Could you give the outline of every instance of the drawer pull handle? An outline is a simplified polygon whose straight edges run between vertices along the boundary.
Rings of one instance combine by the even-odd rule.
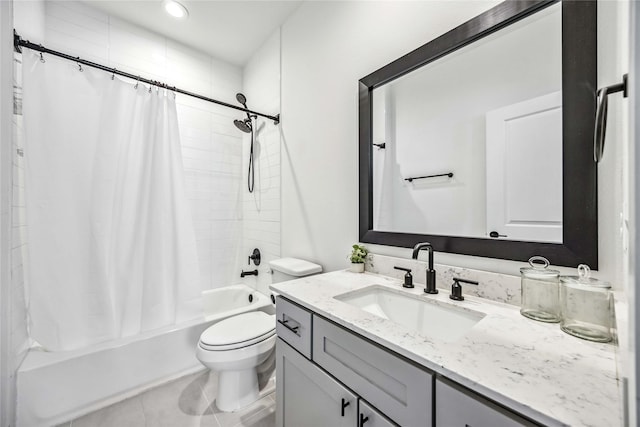
[[[300,336],[300,335],[298,332],[299,326],[295,326],[293,327],[288,325],[289,320],[278,320],[278,323],[282,324],[284,327],[292,332],[297,335]]]
[[[345,408],[349,406],[350,404],[350,402],[345,400],[346,399],[342,398],[342,402],[341,415],[343,418],[345,415]]]
[[[361,412],[360,417],[359,427],[363,427],[365,422],[366,422],[370,419],[369,418],[364,416]]]

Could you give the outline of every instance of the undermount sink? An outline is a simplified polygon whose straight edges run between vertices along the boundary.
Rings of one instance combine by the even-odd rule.
[[[400,291],[395,291],[379,285],[374,285],[362,289],[335,296],[334,298],[372,314],[389,320],[426,336],[435,338],[448,342],[455,341],[464,335],[486,315],[467,309],[452,306]]]

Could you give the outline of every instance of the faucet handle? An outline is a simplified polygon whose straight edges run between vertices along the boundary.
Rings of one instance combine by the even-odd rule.
[[[255,266],[259,266],[261,262],[261,254],[259,249],[255,248],[252,253],[252,254],[248,256],[248,265],[250,265],[252,260],[253,261]]]
[[[450,298],[457,301],[461,301],[465,299],[462,295],[462,287],[459,282],[475,285],[478,285],[478,282],[460,278],[453,278],[454,283],[452,284]]]
[[[412,282],[413,278],[411,273],[411,269],[395,266],[394,265],[394,269],[405,271],[406,273],[404,277],[404,281],[403,286],[405,288],[414,288],[414,286]]]

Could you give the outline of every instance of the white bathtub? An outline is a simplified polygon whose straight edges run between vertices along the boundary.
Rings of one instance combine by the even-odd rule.
[[[65,422],[172,379],[194,372],[203,368],[195,356],[195,347],[202,332],[209,326],[227,317],[244,312],[261,310],[272,314],[274,310],[268,297],[244,285],[235,285],[203,292],[204,314],[203,319],[148,332],[140,335],[97,345],[91,348],[68,352],[29,351],[17,374],[17,426],[22,427],[50,426]],[[251,294],[253,302],[248,302]]]

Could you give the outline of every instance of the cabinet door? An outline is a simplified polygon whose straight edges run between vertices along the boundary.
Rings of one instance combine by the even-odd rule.
[[[357,425],[357,397],[327,374],[306,359],[279,337],[276,344],[277,365],[276,370],[276,400],[276,427],[353,427]]]
[[[503,408],[447,380],[436,379],[436,427],[534,427],[534,424]]]
[[[396,427],[398,426],[364,401],[364,400],[360,399],[358,401],[358,427]]]

